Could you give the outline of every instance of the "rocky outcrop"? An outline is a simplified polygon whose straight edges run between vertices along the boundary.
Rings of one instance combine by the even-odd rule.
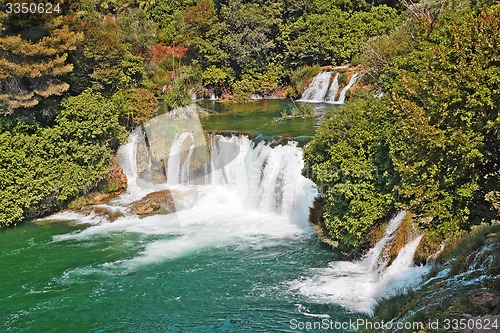
[[[130,212],[140,217],[144,217],[159,214],[167,214],[191,207],[196,201],[198,197],[198,193],[194,190],[177,191],[173,190],[167,190],[150,193],[143,198],[129,204]]]

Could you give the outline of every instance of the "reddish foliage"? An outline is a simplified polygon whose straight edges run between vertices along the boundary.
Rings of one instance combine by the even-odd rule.
[[[160,43],[157,43],[148,51],[150,56],[151,61],[160,62],[169,57],[173,57],[178,59],[184,57],[185,53],[187,52],[187,48],[180,46],[166,46]]]
[[[208,3],[203,1],[201,1],[194,6],[187,8],[184,16],[184,20],[183,24],[193,29],[199,29],[210,24],[211,19],[214,18],[215,12],[214,8]]]

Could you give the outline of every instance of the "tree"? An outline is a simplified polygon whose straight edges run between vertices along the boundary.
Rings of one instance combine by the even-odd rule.
[[[238,75],[246,70],[259,70],[265,67],[275,59],[278,48],[277,39],[282,21],[283,5],[278,1],[267,1],[265,5],[250,2],[246,3],[230,0],[227,5],[222,6],[221,16],[227,28],[223,41],[223,45],[230,58],[231,66]]]
[[[157,24],[151,20],[147,19],[146,15],[142,9],[138,8],[134,8],[129,10],[118,17],[118,23],[120,30],[119,38],[122,44],[130,44],[134,54],[144,56],[150,47],[155,43],[157,31]]]
[[[157,101],[155,95],[149,90],[142,88],[130,88],[132,89],[122,90],[113,95],[113,100],[117,107],[119,114],[119,118],[120,124],[124,125],[128,128],[133,128],[154,117],[157,107]]]
[[[319,13],[315,13],[300,17],[297,21],[288,24],[282,31],[282,37],[284,41],[287,62],[294,67],[306,64],[311,65],[317,64],[321,65],[338,64],[351,60],[360,50],[363,43],[373,37],[386,34],[396,27],[399,22],[399,17],[396,10],[385,6],[375,6],[366,12],[347,12],[333,6]]]
[[[424,217],[433,217],[430,228],[436,228],[446,233],[478,223],[491,220],[495,213],[486,196],[500,186],[499,104],[500,100],[500,58],[497,47],[500,40],[500,7],[494,6],[479,13],[469,12],[442,17],[439,23],[417,49],[402,57],[398,57],[388,64],[385,79],[391,78],[392,109],[397,118],[400,130],[392,149],[396,167],[402,178],[401,193],[406,197],[408,208]]]
[[[182,25],[181,24],[184,15],[184,11],[187,7],[195,5],[197,1],[193,0],[184,1],[178,0],[170,0],[168,1],[150,1],[150,3],[145,6],[145,11],[149,19],[157,23],[159,28],[158,35],[159,40],[166,45],[175,45],[180,35]]]
[[[113,151],[125,138],[125,132],[118,122],[118,113],[114,104],[97,92],[86,90],[81,95],[68,98],[63,101],[61,110],[53,127],[40,128],[32,135],[17,130],[0,133],[0,195],[0,228],[15,224],[26,218],[37,216],[54,210],[83,191],[87,190],[100,181],[109,171]]]
[[[69,51],[74,50],[81,40],[81,34],[71,31],[67,25],[63,23],[62,17],[46,17],[34,19],[30,26],[23,25],[18,28],[18,22],[13,22],[14,18],[10,18],[5,14],[0,14],[0,115],[11,115],[15,113],[24,113],[28,110],[35,109],[45,114],[53,113],[58,101],[53,97],[60,96],[69,89],[69,85],[64,76],[73,71],[73,65],[67,61]]]
[[[323,223],[327,233],[331,238],[349,246],[358,246],[364,241],[369,228],[392,210],[395,199],[393,192],[398,180],[390,159],[388,141],[393,127],[384,102],[373,99],[363,99],[359,98],[348,102],[343,108],[331,108],[324,114],[322,124],[311,142],[305,149],[305,159],[308,165],[309,176],[318,186],[319,192],[325,203],[324,208]]]

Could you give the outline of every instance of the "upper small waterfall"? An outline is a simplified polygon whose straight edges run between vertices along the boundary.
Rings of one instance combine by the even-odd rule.
[[[304,92],[301,99],[302,101],[319,102],[323,102],[329,86],[330,84],[331,72],[327,71],[322,71],[313,79],[311,83]]]
[[[333,81],[329,89],[325,99],[328,102],[335,102],[335,99],[338,93],[339,87],[338,76],[339,78],[339,73],[336,73]]]
[[[343,104],[345,100],[347,91],[358,81],[361,75],[359,72],[354,73],[349,80],[348,84],[343,87],[339,94],[340,85],[339,82],[339,73],[336,72],[332,82],[331,78],[332,76],[332,71],[321,71],[311,82],[303,93],[301,98],[299,101],[315,103]]]

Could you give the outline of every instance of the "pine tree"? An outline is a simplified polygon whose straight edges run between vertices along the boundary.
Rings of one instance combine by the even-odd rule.
[[[50,16],[32,20],[27,24],[19,24],[14,17],[10,17],[5,14],[0,14],[0,114],[9,115],[20,113],[29,109],[36,109],[45,113],[52,108],[53,97],[62,95],[69,88],[69,84],[62,77],[73,70],[73,65],[67,62],[68,51],[74,50],[81,39],[81,35],[70,30],[64,23],[63,16]]]

